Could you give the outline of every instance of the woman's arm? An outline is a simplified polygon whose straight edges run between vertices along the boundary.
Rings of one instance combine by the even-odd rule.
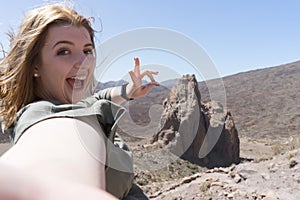
[[[64,200],[68,199],[79,200],[87,200],[85,199],[94,200],[102,199],[107,200],[115,200],[117,199],[103,190],[97,188],[79,184],[67,182],[64,182],[63,180],[52,178],[46,178],[32,174],[30,174],[17,167],[8,165],[0,161],[0,199],[7,200]]]
[[[52,118],[47,120],[39,122],[28,129],[19,140],[17,144],[7,151],[0,159],[0,161],[19,168],[29,173],[33,173],[36,177],[51,178],[55,178],[76,184],[80,184],[105,189],[105,174],[104,170],[106,155],[106,151],[103,137],[102,136],[103,132],[100,128],[97,130],[90,125],[82,121],[72,118]]]

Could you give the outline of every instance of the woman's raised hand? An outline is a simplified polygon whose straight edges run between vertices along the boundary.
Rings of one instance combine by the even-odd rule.
[[[127,96],[131,98],[138,98],[146,95],[150,92],[153,87],[153,86],[157,86],[161,85],[157,82],[155,80],[153,76],[153,75],[157,75],[159,73],[157,71],[145,70],[141,72],[140,69],[140,62],[138,57],[135,57],[134,60],[135,63],[134,70],[129,71],[129,74],[131,78],[131,83],[128,84],[126,90]],[[142,79],[145,77],[143,76],[148,76],[151,81],[145,85],[142,84]]]

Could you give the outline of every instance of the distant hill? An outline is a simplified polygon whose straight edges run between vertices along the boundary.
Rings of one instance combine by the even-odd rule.
[[[119,80],[117,81],[100,82],[99,82],[96,88],[98,89],[96,90],[99,90],[111,87],[120,86],[128,82],[124,80]],[[165,80],[167,81],[160,82],[160,85],[167,88],[171,88],[177,84],[178,79],[171,79],[169,80]],[[143,84],[147,84],[148,83],[147,81],[143,81]]]
[[[113,87],[120,86],[128,82],[123,80],[117,80],[119,81],[114,81],[102,82],[98,82],[97,86],[96,87],[96,91],[102,90],[103,89]]]
[[[299,134],[300,126],[300,61],[283,65],[261,69],[240,73],[222,78],[223,80],[227,97],[227,107],[231,110],[240,135],[251,137],[255,136],[263,138],[267,137],[271,139],[281,139],[279,138]],[[204,82],[199,82],[199,89],[203,100],[209,100],[209,94]]]

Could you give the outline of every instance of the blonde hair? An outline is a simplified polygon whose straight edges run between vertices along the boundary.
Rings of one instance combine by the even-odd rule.
[[[84,17],[65,4],[54,4],[52,5],[47,5],[30,11],[23,19],[19,27],[19,30],[17,35],[10,34],[11,41],[10,46],[11,50],[0,62],[0,96],[1,100],[0,105],[0,114],[3,118],[6,129],[13,124],[17,112],[23,107],[35,100],[36,100],[34,78],[33,79],[34,67],[39,65],[41,56],[40,53],[45,41],[49,27],[53,25],[69,24],[76,26],[82,26],[86,28],[90,34],[91,40],[94,46],[94,32],[89,19]]]

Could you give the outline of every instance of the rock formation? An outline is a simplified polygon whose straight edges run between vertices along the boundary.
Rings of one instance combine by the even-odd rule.
[[[178,82],[177,86],[172,89],[168,98],[163,102],[164,111],[163,111],[157,133],[153,137],[152,143],[158,143],[169,148],[171,152],[184,159],[200,165],[209,167],[222,166],[229,166],[230,164],[239,162],[239,139],[237,130],[230,112],[224,108],[217,102],[213,102],[213,101],[205,103],[201,102],[201,96],[198,88],[198,84],[194,75],[184,75]]]

